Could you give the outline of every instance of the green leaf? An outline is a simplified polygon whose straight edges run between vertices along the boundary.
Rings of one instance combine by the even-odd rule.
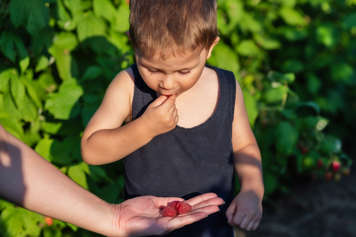
[[[327,47],[331,47],[335,45],[337,41],[336,35],[335,31],[334,26],[330,25],[322,25],[317,27],[316,36],[317,34],[317,40]]]
[[[53,157],[52,158],[51,151],[51,147],[54,141],[54,140],[47,137],[45,137],[45,138],[39,141],[35,148],[35,151],[44,158],[51,162]]]
[[[64,6],[62,0],[57,0],[58,15],[59,19],[57,22],[59,26],[63,29],[67,31],[71,31],[75,29],[76,25],[76,22],[72,19],[67,11]]]
[[[12,96],[14,99],[16,107],[19,109],[23,103],[25,99],[25,88],[24,84],[19,78],[15,77],[11,79],[11,92]]]
[[[84,80],[93,79],[97,78],[98,77],[102,74],[102,70],[101,67],[95,66],[89,66],[86,70],[84,74],[82,79]]]
[[[356,13],[351,13],[353,14],[346,15],[343,20],[343,27],[348,30],[349,30],[356,27]]]
[[[287,72],[296,73],[300,72],[304,70],[304,65],[301,61],[294,59],[290,59],[286,61],[285,61],[282,66],[283,71]]]
[[[11,78],[17,78],[18,76],[16,69],[12,68],[10,68],[5,70],[1,72],[0,73],[0,92],[7,93],[9,93],[8,92],[10,88],[10,83]]]
[[[96,166],[89,166],[89,171],[88,175],[96,182],[101,182],[99,181],[105,180],[107,182],[112,182],[108,175],[107,174],[104,168]]]
[[[213,65],[229,70],[237,74],[240,66],[239,65],[238,57],[234,51],[224,43],[220,42],[220,43],[216,45],[211,57],[208,61]]]
[[[112,22],[112,28],[117,31],[121,32],[125,32],[128,31],[129,27],[129,6],[126,4],[121,4],[119,8],[118,8],[113,21]]]
[[[0,113],[0,124],[10,133],[14,136],[22,141],[24,140],[24,132],[22,127],[22,123],[19,121],[14,119],[13,116],[8,116],[6,117],[1,115],[1,111]]]
[[[289,122],[280,122],[277,127],[276,130],[276,134],[275,136],[277,140],[276,143],[276,147],[278,151],[282,154],[289,155],[293,153],[297,142],[298,140],[298,131],[296,127],[291,125]]]
[[[21,119],[21,115],[19,111],[17,109],[15,103],[12,98],[10,93],[6,93],[8,94],[4,94],[3,99],[3,107],[1,111],[2,112],[8,114],[6,115],[13,118],[11,119],[17,120]]]
[[[295,81],[295,75],[292,73],[282,73],[274,71],[270,71],[267,76],[269,80],[273,81],[274,82],[278,82],[283,84],[286,83],[291,83]]]
[[[62,32],[60,33],[55,35],[54,40],[53,38],[53,43],[56,47],[70,51],[72,51],[77,46],[78,42],[76,37],[73,33],[67,32]]]
[[[30,60],[28,56],[20,60],[19,65],[20,65],[21,73],[24,73],[28,67],[30,63]]]
[[[95,15],[90,12],[85,15],[78,24],[77,30],[79,39],[80,41],[84,41],[87,38],[94,36],[104,36],[106,31],[106,25],[104,21],[100,18],[96,17]]]
[[[328,135],[321,141],[320,146],[320,148],[321,152],[326,153],[324,154],[330,155],[341,152],[341,149],[342,145],[341,140],[333,136],[329,135]]]
[[[39,60],[38,61],[35,71],[36,72],[42,71],[43,70],[47,68],[49,64],[49,61],[47,57],[45,56],[41,56]]]
[[[6,208],[1,214],[1,222],[5,225],[7,232],[9,236],[39,236],[41,231],[41,227],[37,224],[42,221],[43,217],[40,215],[26,210],[22,208]]]
[[[78,165],[71,166],[68,171],[68,175],[71,179],[84,188],[87,189],[88,187],[86,176],[84,172],[81,164],[76,164]]]
[[[0,199],[0,212],[5,209],[8,208],[13,208],[14,206],[15,205],[5,200]]]
[[[15,62],[17,57],[18,61],[19,60],[26,58],[28,55],[27,51],[22,41],[18,36],[11,33],[5,31],[1,34],[0,39],[0,49],[1,51],[10,61]]]
[[[281,103],[283,100],[287,95],[288,91],[288,87],[286,87],[281,85],[274,88],[270,88],[263,94],[263,98],[269,103]]]
[[[105,18],[106,19],[110,22],[112,22],[115,18],[117,13],[115,8],[111,2],[112,1],[106,0],[94,0],[93,3],[94,12],[96,16]]]
[[[257,56],[261,54],[260,50],[252,40],[243,40],[245,41],[241,41],[237,48],[238,53],[244,56]]]
[[[69,50],[67,49],[60,48],[53,45],[49,50],[49,51],[56,61],[56,66],[59,74],[62,80],[68,80],[72,77],[71,74],[71,56]]]
[[[60,129],[62,125],[62,123],[56,122],[58,123],[54,122],[43,122],[41,125],[42,129],[46,132],[52,134],[56,134]]]
[[[245,105],[247,110],[248,116],[249,121],[251,125],[253,125],[258,115],[258,111],[257,102],[255,98],[247,91],[244,91],[243,93]]]
[[[244,13],[240,22],[239,26],[243,32],[248,31],[255,33],[261,32],[262,30],[262,24],[250,13],[244,12]]]
[[[283,19],[287,24],[295,26],[298,25],[302,26],[306,24],[306,20],[304,18],[299,12],[292,8],[287,7],[283,7],[280,11],[280,14]]]
[[[39,0],[28,0],[24,1],[20,0],[11,0],[9,8],[10,12],[10,18],[15,27],[25,26],[27,30],[31,35],[35,35],[37,33],[43,28],[47,26],[49,21],[49,9],[45,5],[45,1]]]
[[[276,39],[266,36],[259,34],[255,34],[254,37],[258,45],[259,45],[265,49],[270,50],[279,49],[281,46],[280,42]]]
[[[33,121],[37,118],[38,114],[36,107],[33,103],[28,97],[25,90],[25,85],[24,81],[27,80],[22,77],[21,76],[21,80],[17,78],[13,78],[11,81],[11,92],[12,96],[14,99],[17,109],[21,114],[22,119],[23,119],[28,122]]]
[[[83,90],[80,85],[78,85],[77,81],[74,79],[69,79],[64,81],[60,87],[58,92],[50,94],[48,100],[46,101],[45,108],[49,110],[49,111],[55,118],[60,119],[68,119],[72,117],[71,115],[71,111],[76,103],[83,93]]]
[[[266,195],[273,193],[277,188],[278,187],[278,183],[277,176],[274,175],[268,172],[266,172],[265,174],[264,172],[264,177],[265,191]]]
[[[352,77],[354,73],[353,68],[354,67],[349,64],[345,63],[337,63],[331,65],[331,76],[334,81],[343,82],[349,84],[353,83],[352,82]]]
[[[53,144],[51,150],[52,158],[51,162],[62,165],[68,165],[72,164],[74,160],[80,160],[80,137],[78,136],[70,136],[65,139],[66,140],[60,141],[56,140]]]

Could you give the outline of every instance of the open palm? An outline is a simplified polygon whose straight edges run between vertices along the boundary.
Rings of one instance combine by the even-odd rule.
[[[180,201],[184,199],[176,198],[167,198],[151,196],[144,196],[130,199],[116,206],[116,215],[117,219],[116,222],[118,230],[126,236],[138,236],[157,235],[161,235],[200,220],[215,212],[219,211],[218,206],[225,202],[214,193],[209,193],[200,195],[185,201],[193,207],[191,212],[174,217],[163,217],[160,213],[160,207],[165,206],[170,202],[176,200]]]

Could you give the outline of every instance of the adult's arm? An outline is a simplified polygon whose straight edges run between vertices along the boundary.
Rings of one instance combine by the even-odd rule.
[[[160,198],[152,196],[144,196],[129,200],[117,205],[107,203],[78,185],[62,173],[54,166],[40,156],[28,146],[7,132],[4,128],[0,125],[0,196],[8,200],[16,203],[28,209],[78,226],[107,236],[139,236],[165,233],[197,221],[217,211],[218,206],[224,202],[214,194],[204,194],[187,201],[193,206],[193,211],[187,215],[183,215],[176,218],[164,217],[160,216],[159,207],[165,205],[170,201],[180,198]]]

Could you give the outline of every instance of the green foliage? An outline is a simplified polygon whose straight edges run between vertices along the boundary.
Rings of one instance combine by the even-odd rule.
[[[219,0],[218,5],[218,25],[221,39],[209,60],[210,64],[233,71],[241,85],[248,114],[262,152],[265,185],[267,198],[273,193],[287,191],[293,180],[302,177],[314,177],[323,178],[328,173],[333,172],[329,165],[334,161],[341,161],[342,170],[348,169],[352,161],[343,151],[343,144],[353,144],[348,127],[355,129],[356,62],[356,2],[352,0],[343,1],[329,0],[273,0],[269,1],[251,0]],[[83,164],[80,154],[80,136],[90,118],[99,106],[106,88],[116,74],[133,62],[132,51],[127,37],[129,10],[125,0],[4,0],[0,6],[0,123],[11,133],[32,147],[41,155],[80,185],[110,202],[121,201],[124,182],[121,163],[100,167]],[[0,233],[4,236],[62,236],[62,231],[71,236],[89,235],[74,226],[55,220],[53,226],[47,226],[42,217],[0,199]]]

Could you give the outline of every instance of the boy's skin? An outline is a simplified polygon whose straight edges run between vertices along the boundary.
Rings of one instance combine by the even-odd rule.
[[[90,121],[82,136],[82,157],[88,164],[104,164],[113,162],[121,159],[148,143],[156,136],[172,130],[177,126],[191,128],[203,123],[213,114],[218,98],[219,85],[217,76],[214,70],[205,67],[206,60],[210,57],[212,50],[219,40],[218,36],[209,49],[197,48],[192,51],[187,50],[183,51],[173,50],[162,58],[162,52],[157,52],[151,57],[146,57],[137,52],[135,56],[138,69],[147,86],[156,91],[158,98],[150,104],[141,117],[131,121],[131,109],[134,89],[133,74],[131,68],[119,73],[108,88],[102,103]],[[232,143],[235,160],[235,168],[241,184],[241,191],[232,202],[226,212],[226,216],[230,224],[248,230],[255,230],[259,224],[262,214],[262,202],[264,191],[260,152],[250,126],[245,108],[241,89],[236,81],[236,94],[232,136]]]

